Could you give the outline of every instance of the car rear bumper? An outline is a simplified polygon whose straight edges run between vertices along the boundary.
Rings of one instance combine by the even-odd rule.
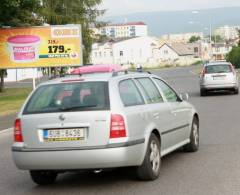
[[[228,84],[212,84],[200,85],[201,90],[202,89],[209,90],[222,90],[226,89],[224,90],[231,89],[236,89],[238,88],[238,84],[236,83],[232,83]]]
[[[45,150],[36,150],[16,148],[14,146],[12,149],[14,162],[19,169],[26,170],[66,170],[87,169],[110,168],[141,165],[144,157],[144,151],[145,145],[143,140],[143,143],[137,143],[133,145],[129,146],[117,147],[113,147],[101,149],[77,149]]]

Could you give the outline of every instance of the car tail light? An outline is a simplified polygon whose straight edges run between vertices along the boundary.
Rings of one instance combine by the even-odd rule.
[[[204,67],[201,73],[201,76],[204,77],[206,73],[206,67]]]
[[[116,114],[112,114],[111,117],[110,133],[110,137],[111,139],[114,138],[121,138],[126,137],[126,131],[125,124],[123,116]]]
[[[234,72],[236,71],[233,70],[235,70],[233,65],[230,65],[231,72],[235,73]]]
[[[23,142],[22,131],[21,124],[21,120],[20,119],[16,119],[15,121],[14,128],[14,141],[17,142]]]

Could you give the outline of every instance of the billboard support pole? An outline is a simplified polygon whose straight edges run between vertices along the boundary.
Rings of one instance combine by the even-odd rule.
[[[33,70],[33,75],[32,79],[33,83],[33,91],[36,87],[36,83],[35,72],[35,68],[31,69]]]

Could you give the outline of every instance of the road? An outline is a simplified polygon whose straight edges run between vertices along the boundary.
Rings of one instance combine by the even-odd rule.
[[[10,148],[12,137],[11,133],[4,133],[0,134],[0,194],[11,195],[27,195],[31,194],[38,195],[47,194],[51,195],[98,194],[125,194],[135,194],[139,195],[143,194],[174,195],[203,195],[222,195],[240,194],[240,157],[239,153],[240,149],[240,124],[239,120],[240,108],[240,95],[221,94],[204,97],[199,96],[198,76],[193,73],[194,67],[178,68],[166,69],[156,72],[163,77],[177,89],[181,92],[188,92],[190,96],[190,101],[195,105],[199,112],[200,116],[200,143],[201,141],[200,150],[196,153],[185,153],[178,151],[163,158],[160,178],[152,182],[142,182],[134,180],[133,177],[128,175],[128,169],[122,169],[109,172],[103,172],[99,174],[87,173],[74,173],[62,174],[55,185],[44,187],[37,186],[31,181],[27,172],[17,170],[12,161]]]

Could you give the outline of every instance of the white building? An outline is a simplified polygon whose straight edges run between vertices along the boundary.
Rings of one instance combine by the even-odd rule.
[[[146,24],[142,22],[132,22],[128,23],[124,23],[114,24],[110,24],[104,27],[100,27],[99,29],[94,28],[92,29],[94,33],[94,34],[105,35],[112,38],[132,37],[145,36],[149,35],[148,34],[148,28]]]
[[[4,77],[4,81],[9,82],[15,82],[33,78],[34,75],[35,77],[36,78],[41,78],[42,76],[42,71],[40,69],[34,68],[35,69],[31,68],[26,68],[24,69],[7,69],[7,74],[5,78]]]
[[[190,38],[193,36],[198,37],[200,37],[202,40],[204,36],[202,32],[193,32],[191,33],[175,34],[170,34],[164,35],[160,38],[162,39],[166,42],[171,43],[188,43]]]
[[[160,62],[168,64],[180,64],[180,65],[184,64],[186,65],[191,64],[196,60],[194,51],[185,44],[181,43],[168,44],[166,43],[159,48],[158,55],[159,55],[158,58],[160,61]]]
[[[153,51],[158,48],[158,42],[159,41],[154,38],[150,37],[136,37],[132,38],[126,38],[111,40],[107,42],[103,43],[94,43],[92,46],[92,52],[91,57],[93,65],[94,64],[103,64],[108,63],[121,64],[142,63],[140,64],[147,63],[153,61],[154,61],[154,53]]]
[[[233,40],[237,38],[238,38],[238,31],[240,28],[239,26],[229,26],[225,25],[227,26],[218,27],[214,32],[214,35],[218,35],[220,36],[226,40]]]
[[[224,60],[226,59],[226,55],[232,50],[233,46],[231,44],[221,43],[214,43],[216,44],[212,44],[212,56],[213,60]]]

